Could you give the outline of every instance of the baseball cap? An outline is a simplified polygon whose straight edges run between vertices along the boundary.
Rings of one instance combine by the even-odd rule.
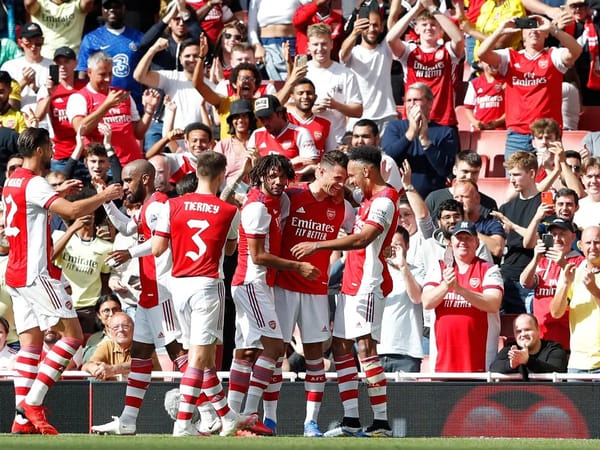
[[[560,218],[556,218],[546,226],[549,231],[552,227],[556,227],[564,229],[574,233],[576,232],[576,230],[572,222],[571,221]]]
[[[53,58],[53,60],[55,60],[59,57],[65,57],[69,59],[76,60],[77,58],[75,53],[71,48],[64,46],[55,50]]]
[[[102,6],[104,7],[107,5],[115,3],[118,4],[124,4],[124,0],[102,0]]]
[[[227,123],[231,125],[232,120],[234,116],[242,114],[253,114],[253,110],[252,105],[250,101],[245,99],[238,99],[230,104],[230,108],[229,115],[227,118]]]
[[[255,100],[254,109],[256,117],[261,118],[270,116],[274,113],[282,110],[281,104],[276,96],[272,95],[264,95]]]
[[[38,24],[31,22],[26,24],[21,27],[21,32],[20,34],[21,38],[28,38],[39,37],[43,36],[43,33],[41,28]]]
[[[452,235],[455,236],[460,233],[467,233],[473,236],[477,236],[477,231],[474,223],[467,221],[462,221],[455,225],[455,227],[453,230]]]

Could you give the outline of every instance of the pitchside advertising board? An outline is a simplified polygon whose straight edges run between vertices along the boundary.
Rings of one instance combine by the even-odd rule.
[[[519,383],[515,382],[493,383],[453,382],[403,382],[388,384],[390,423],[396,437],[529,437],[552,438],[600,438],[600,384],[591,382],[555,383]],[[49,421],[62,433],[87,433],[91,424],[105,423],[121,412],[126,383],[108,382],[65,381],[59,383],[49,392],[47,400]],[[138,422],[138,433],[171,433],[173,425],[163,407],[165,392],[177,386],[177,383],[154,382],[148,391]],[[283,435],[302,435],[303,428],[305,396],[303,381],[283,384],[279,405],[278,434]],[[319,420],[320,430],[325,430],[341,419],[342,412],[336,383],[327,383]],[[9,433],[14,416],[14,409],[8,405],[14,405],[13,384],[9,381],[0,381],[0,433]],[[372,416],[365,387],[361,385],[360,400],[361,422],[365,425],[371,424]]]

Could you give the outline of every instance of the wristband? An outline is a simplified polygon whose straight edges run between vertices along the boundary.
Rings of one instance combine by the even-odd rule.
[[[151,111],[146,109],[143,111],[147,114],[152,116],[154,113],[154,111]]]

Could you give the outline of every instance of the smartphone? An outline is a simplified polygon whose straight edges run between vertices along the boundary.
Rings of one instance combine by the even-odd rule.
[[[359,10],[358,17],[360,19],[365,19],[363,18],[369,19],[370,9],[368,6],[362,5]]]
[[[49,66],[49,75],[52,81],[55,85],[59,85],[59,66],[55,64],[53,64]]]
[[[523,17],[525,18],[515,18],[514,20],[515,26],[516,28],[525,29],[530,29],[537,28],[538,26],[537,20],[534,18]]]
[[[553,195],[551,191],[545,191],[541,193],[541,200],[542,204],[547,205],[553,205]]]
[[[542,233],[542,240],[546,249],[547,250],[553,247],[554,243],[552,234],[548,233],[544,233],[543,235]]]
[[[301,68],[307,65],[308,59],[307,55],[305,54],[298,54],[296,57],[296,66],[299,68]]]

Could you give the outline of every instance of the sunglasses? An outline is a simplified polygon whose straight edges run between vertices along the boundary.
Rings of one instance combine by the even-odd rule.
[[[176,22],[182,22],[182,23],[186,21],[181,17],[177,17],[172,19],[172,20]]]
[[[572,171],[577,173],[581,171],[581,166],[579,165],[569,165],[567,164],[569,168],[571,168]]]
[[[238,34],[234,34],[236,35],[226,32],[222,36],[226,39],[232,39],[240,41],[242,40],[242,35]]]
[[[571,4],[567,6],[572,9],[576,9],[585,8],[587,6],[586,3],[573,3],[575,4]]]
[[[31,47],[42,47],[43,45],[43,40],[42,42],[38,41],[31,41],[24,39],[22,39],[22,42],[24,46]]]

